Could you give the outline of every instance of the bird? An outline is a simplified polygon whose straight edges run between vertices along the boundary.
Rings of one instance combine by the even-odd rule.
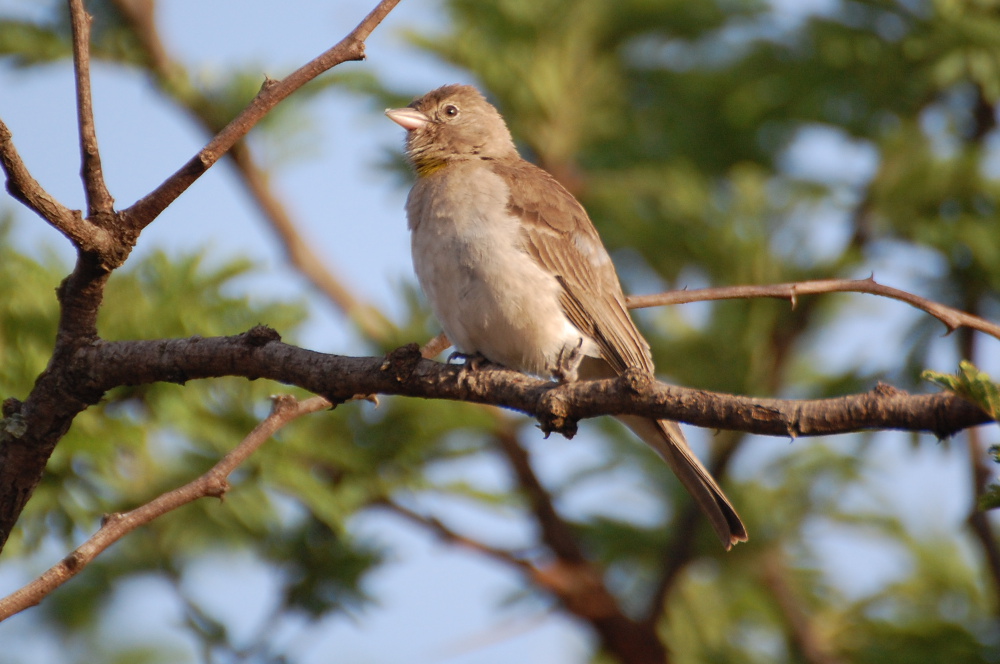
[[[406,202],[413,265],[419,283],[440,325],[460,356],[487,361],[515,370],[563,382],[615,377],[633,368],[653,375],[654,367],[649,345],[631,319],[614,265],[583,205],[548,172],[521,157],[503,117],[473,85],[446,85],[427,93],[404,108],[386,109],[385,115],[405,130],[405,155],[417,176]],[[747,539],[746,529],[737,512],[704,465],[693,454],[677,422],[626,415],[617,417],[667,463],[708,519],[726,550]]]

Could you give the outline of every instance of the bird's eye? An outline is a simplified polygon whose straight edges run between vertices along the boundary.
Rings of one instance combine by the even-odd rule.
[[[444,114],[448,117],[456,117],[459,113],[458,107],[452,104],[444,106],[443,110]]]

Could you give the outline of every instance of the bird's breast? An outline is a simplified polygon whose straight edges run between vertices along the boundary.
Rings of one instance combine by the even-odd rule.
[[[485,167],[462,169],[449,168],[447,172],[422,179],[414,186],[407,203],[413,261],[416,274],[434,312],[451,342],[463,353],[481,353],[490,360],[515,369],[546,376],[551,375],[560,353],[581,343],[592,346],[564,315],[559,298],[561,287],[557,280],[523,249],[519,219],[508,212],[509,184]]]

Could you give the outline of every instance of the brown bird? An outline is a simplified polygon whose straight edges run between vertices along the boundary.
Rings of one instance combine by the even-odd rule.
[[[501,114],[472,86],[450,85],[432,91],[405,108],[386,110],[386,115],[406,130],[406,154],[418,176],[406,203],[414,267],[419,281],[443,330],[461,355],[482,357],[509,368],[564,381],[614,377],[632,367],[653,374],[654,366],[648,345],[631,320],[614,266],[583,206],[547,172],[521,158]],[[747,539],[746,529],[726,496],[691,450],[676,422],[632,416],[618,417],[665,460],[698,504],[726,548]]]

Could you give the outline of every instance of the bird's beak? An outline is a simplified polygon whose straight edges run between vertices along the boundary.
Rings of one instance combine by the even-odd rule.
[[[387,117],[408,131],[415,130],[428,124],[431,120],[425,113],[409,107],[394,109],[386,109],[385,114]]]

